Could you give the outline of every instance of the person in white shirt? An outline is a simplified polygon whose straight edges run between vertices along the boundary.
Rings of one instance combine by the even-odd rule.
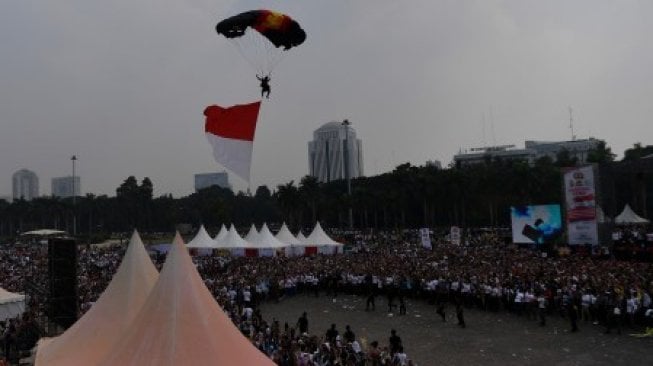
[[[590,321],[591,315],[590,317],[591,296],[590,292],[589,291],[585,291],[581,298],[581,311],[582,319],[586,322]]]
[[[396,352],[393,358],[393,365],[402,366],[406,366],[407,362],[407,356],[405,352],[404,354],[403,346],[400,346],[397,353]]]

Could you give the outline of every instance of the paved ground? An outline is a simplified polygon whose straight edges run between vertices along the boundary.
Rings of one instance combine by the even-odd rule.
[[[303,311],[308,313],[310,333],[323,335],[332,322],[342,334],[346,324],[350,324],[357,337],[365,344],[377,339],[382,344],[387,344],[390,329],[394,328],[402,338],[407,354],[420,366],[443,365],[653,365],[653,338],[635,338],[627,335],[631,330],[625,329],[622,335],[604,335],[602,327],[580,322],[580,333],[568,333],[569,324],[559,317],[549,317],[547,326],[539,328],[538,323],[503,312],[493,313],[465,309],[467,328],[463,330],[457,326],[453,307],[447,306],[447,323],[442,323],[433,306],[421,301],[409,301],[406,316],[387,315],[385,298],[377,298],[377,310],[373,312],[364,312],[365,299],[349,295],[340,295],[334,303],[331,298],[300,295],[289,299],[284,299],[278,304],[266,304],[263,308],[263,317],[270,320],[274,317],[293,326]]]

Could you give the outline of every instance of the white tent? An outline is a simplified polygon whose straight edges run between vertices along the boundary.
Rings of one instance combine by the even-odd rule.
[[[319,253],[327,254],[331,254],[339,252],[342,253],[343,245],[332,239],[325,233],[321,226],[318,220],[310,235],[306,237],[304,244],[308,246],[316,246]]]
[[[292,233],[284,222],[281,228],[278,232],[275,237],[280,241],[288,245],[286,249],[286,255],[291,256],[304,254],[304,247],[302,247],[302,242],[296,237]],[[300,231],[298,234],[303,236]]]
[[[255,243],[259,249],[259,256],[275,256],[278,252],[282,252],[287,255],[286,249],[291,247],[290,246],[280,241],[272,234],[267,225],[264,223],[258,235],[257,242]]]
[[[281,228],[278,232],[275,237],[280,241],[291,246],[301,244],[300,240],[295,237],[291,232],[287,226],[285,222],[284,222]]]
[[[204,251],[209,251],[215,248],[215,242],[210,236],[203,225],[201,225],[199,231],[192,240],[187,243],[187,248],[197,249],[201,249]]]
[[[256,228],[255,224],[252,224],[249,231],[245,237],[244,236],[245,241],[254,244],[258,242],[259,234],[258,230]]]
[[[297,243],[292,245],[291,252],[293,256],[301,256],[306,255],[306,246],[305,242],[306,238],[300,229],[296,237]]]
[[[313,230],[309,236],[304,240],[302,245],[306,248],[305,251],[306,254],[314,254],[316,250],[318,254],[331,254],[342,253],[344,245],[331,239],[324,231],[321,226],[319,222],[317,222]]]
[[[103,361],[87,365],[106,366],[172,366],[183,365],[204,366],[217,365],[252,366],[275,366],[273,362],[256,348],[236,327],[220,307],[205,285],[194,265],[178,233],[156,284],[139,313],[119,340],[113,344]]]
[[[41,229],[39,230],[35,230],[26,232],[19,234],[22,236],[65,236],[67,233],[64,231],[48,229]]]
[[[110,284],[90,310],[70,328],[59,337],[48,339],[43,339],[39,342],[34,366],[80,366],[95,365],[106,356],[111,345],[123,337],[124,332],[132,322],[145,302],[158,277],[158,273],[151,261],[137,232],[134,231],[124,257]]]
[[[227,229],[223,223],[220,230],[218,233],[214,239],[213,239],[215,243],[214,242],[214,247],[216,247],[216,244],[222,240],[226,235],[228,230]]]
[[[646,219],[641,217],[634,212],[628,204],[626,204],[623,210],[614,220],[615,224],[621,225],[636,224],[646,224],[650,222],[650,221]]]
[[[25,309],[25,295],[10,292],[0,287],[0,321],[3,321],[7,319],[14,318],[21,315]]]
[[[243,239],[238,233],[235,228],[233,224],[232,224],[229,230],[223,239],[219,242],[217,244],[218,249],[224,249],[229,250],[232,255],[237,256],[242,256],[246,255],[253,256],[252,250],[255,250],[254,246]]]

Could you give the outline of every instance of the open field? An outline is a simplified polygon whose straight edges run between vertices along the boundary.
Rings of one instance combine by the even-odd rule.
[[[443,365],[650,365],[653,339],[647,338],[637,339],[626,334],[634,332],[626,327],[621,335],[603,333],[604,327],[579,322],[579,333],[568,333],[569,323],[557,316],[548,317],[546,327],[540,327],[536,321],[513,315],[506,312],[492,313],[469,309],[465,310],[466,329],[457,327],[453,306],[447,306],[447,323],[442,323],[434,308],[422,301],[407,301],[408,314],[404,316],[388,316],[385,298],[377,298],[375,312],[365,312],[365,299],[350,295],[340,295],[334,303],[331,298],[300,295],[286,299],[277,304],[265,304],[262,308],[264,319],[278,318],[282,324],[286,321],[293,326],[303,311],[307,311],[309,320],[309,332],[322,336],[331,323],[336,323],[341,334],[348,323],[357,337],[367,343],[377,339],[381,345],[387,344],[390,331],[393,327],[402,338],[407,354],[420,366]]]

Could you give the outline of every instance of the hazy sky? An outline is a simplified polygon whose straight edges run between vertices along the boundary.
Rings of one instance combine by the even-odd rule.
[[[292,179],[296,181],[308,173],[307,146],[314,129],[327,122],[349,118],[363,142],[366,175],[374,175],[406,161],[419,165],[434,158],[446,165],[460,148],[512,143],[522,147],[525,139],[561,140],[570,138],[568,106],[573,106],[576,136],[604,138],[618,155],[635,142],[651,143],[653,107],[653,1],[539,1],[334,0],[312,1],[128,0],[95,1],[79,0],[5,0],[0,15],[0,196],[11,194],[11,174],[23,167],[38,173],[41,194],[50,194],[50,178],[71,174],[70,156],[75,154],[83,192],[114,195],[116,187],[129,175],[152,178],[156,194],[186,195],[193,191],[193,173],[223,170],[214,160],[203,130],[203,108],[211,104],[230,105],[258,100],[260,90],[253,71],[230,42],[214,33],[217,21],[245,10],[267,8],[287,13],[299,21],[309,36],[303,45],[290,51],[273,73],[271,99],[262,106],[253,154],[252,188],[264,183],[273,188]],[[230,174],[235,187],[243,190],[247,184]]]

